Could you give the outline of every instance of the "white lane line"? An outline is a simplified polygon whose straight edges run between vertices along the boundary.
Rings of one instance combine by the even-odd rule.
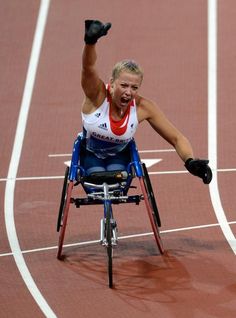
[[[0,178],[0,182],[5,182],[9,180],[9,181],[13,180],[18,181],[23,181],[40,180],[52,180],[61,179],[65,177],[63,176],[34,176],[30,177],[24,177],[8,178]]]
[[[195,226],[179,228],[172,229],[160,231],[161,235],[162,234],[177,232],[186,231],[216,227],[220,227],[219,223],[214,223],[212,224],[207,224]],[[45,251],[54,250],[58,248],[58,246],[48,246],[50,247],[45,247],[41,248],[26,250],[25,250],[21,252],[25,254],[34,253]],[[142,233],[134,234],[123,236],[119,236],[118,239],[121,240],[129,239],[134,238],[149,236],[153,235],[153,232],[145,232],[147,233]],[[90,240],[92,241],[87,241],[74,243],[62,245],[65,247],[84,246],[94,244],[96,244],[100,242],[99,240]],[[0,257],[10,256],[13,254],[11,253],[2,253],[1,252]],[[232,221],[228,223],[231,224],[236,224],[236,221]]]
[[[156,153],[171,152],[176,152],[176,150],[174,149],[157,149],[153,150],[139,150],[139,153]]]
[[[170,152],[174,152],[177,150],[173,149],[156,149],[152,150],[139,150],[139,153],[155,153]],[[61,154],[49,154],[48,157],[69,157],[67,156],[71,157],[71,153],[63,153]]]
[[[146,167],[149,168],[154,165],[162,161],[162,159],[141,159],[141,161],[145,163]],[[64,164],[69,167],[71,166],[71,160],[67,161],[65,161]]]
[[[56,157],[71,157],[72,155],[72,153],[64,153],[60,154],[50,154],[47,156],[51,158]]]
[[[24,181],[28,181],[47,180],[53,180],[62,179],[65,177],[62,175],[60,176],[40,176],[24,177],[8,178],[0,178],[0,182],[6,182],[7,180]],[[189,172],[185,170],[175,170],[173,171],[156,171],[150,172],[149,170],[149,175],[157,175],[174,174],[186,174]],[[217,172],[236,172],[236,168],[227,168],[225,169],[217,169]]]
[[[32,48],[27,74],[23,95],[18,121],[15,136],[14,142],[8,173],[5,192],[5,219],[7,234],[11,250],[15,261],[23,280],[32,296],[46,317],[51,318],[55,318],[56,316],[40,292],[32,277],[26,264],[19,244],[14,219],[14,198],[15,182],[21,155],[22,148],[31,100],[38,64],[44,33],[50,2],[50,0],[41,0],[38,18]]]
[[[212,181],[209,186],[211,200],[218,221],[225,237],[233,251],[236,255],[236,240],[234,235],[227,221],[221,202],[218,185],[217,170],[217,0],[208,0],[208,154],[211,166],[213,170],[213,177]]]

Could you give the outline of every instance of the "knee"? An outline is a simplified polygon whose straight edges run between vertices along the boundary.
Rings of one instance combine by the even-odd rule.
[[[120,171],[126,170],[126,166],[124,164],[115,163],[107,165],[106,170],[109,171],[121,170]]]
[[[103,167],[101,166],[94,166],[92,167],[91,167],[87,169],[86,170],[87,175],[89,175],[95,172],[103,172],[107,170]]]

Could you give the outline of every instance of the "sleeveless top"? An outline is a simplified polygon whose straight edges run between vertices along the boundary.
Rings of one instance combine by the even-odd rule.
[[[101,106],[96,109],[93,113],[89,114],[84,114],[82,111],[83,132],[86,139],[86,149],[92,152],[99,158],[105,159],[109,156],[113,156],[124,149],[129,142],[133,137],[136,131],[138,124],[138,120],[136,110],[136,104],[134,99],[128,106],[123,118],[118,121],[113,120],[111,116],[110,101],[111,97],[109,91],[109,87],[107,87],[107,96]]]

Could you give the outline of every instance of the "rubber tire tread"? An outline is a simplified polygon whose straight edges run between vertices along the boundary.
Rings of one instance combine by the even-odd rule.
[[[143,193],[145,203],[148,214],[150,221],[151,225],[154,235],[158,248],[161,254],[165,253],[164,252],[164,249],[160,234],[159,229],[156,222],[153,212],[152,207],[150,204],[150,200],[148,198],[147,190],[145,185],[144,178],[145,177],[140,177],[139,179],[141,188]]]
[[[57,232],[61,231],[60,230],[62,217],[63,217],[63,212],[65,203],[66,193],[68,185],[68,179],[69,171],[69,167],[66,167],[64,179],[63,184],[61,196],[61,198],[59,210],[57,224]]]
[[[146,163],[142,163],[142,166],[144,174],[144,182],[147,190],[148,198],[150,198],[151,203],[152,207],[156,220],[158,227],[161,227],[161,221],[157,205],[153,190],[150,178],[145,164]]]
[[[108,266],[108,278],[109,288],[112,288],[113,286],[113,273],[112,254],[112,239],[111,216],[111,208],[110,204],[106,202],[105,205],[106,213],[105,211],[106,219],[106,230],[107,248]]]
[[[60,261],[62,258],[62,249],[65,235],[65,231],[66,229],[68,216],[71,200],[71,195],[73,187],[73,181],[70,181],[66,191],[67,193],[65,202],[64,206],[63,215],[63,222],[59,235],[58,250],[57,255],[57,257]]]

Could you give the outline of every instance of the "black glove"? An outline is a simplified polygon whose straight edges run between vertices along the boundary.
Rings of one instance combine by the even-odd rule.
[[[195,176],[197,176],[201,178],[205,184],[209,184],[211,182],[212,178],[212,173],[211,169],[208,164],[209,162],[209,160],[194,159],[190,158],[185,162],[185,166],[188,171]]]
[[[85,20],[85,31],[84,40],[86,44],[95,44],[99,38],[106,35],[108,31],[111,27],[111,23],[108,23],[104,24],[101,22],[97,20]]]

